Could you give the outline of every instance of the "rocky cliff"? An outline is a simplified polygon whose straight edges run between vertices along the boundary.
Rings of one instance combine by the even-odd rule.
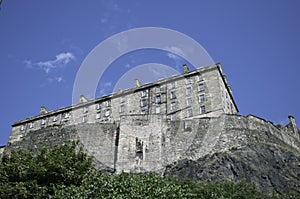
[[[201,181],[236,181],[244,179],[255,185],[262,191],[270,193],[274,191],[280,193],[288,191],[295,191],[300,193],[300,143],[299,132],[293,120],[286,126],[276,126],[272,123],[254,116],[224,115],[217,118],[204,118],[170,122],[164,120],[158,116],[135,115],[122,118],[119,123],[109,124],[83,124],[72,126],[52,126],[40,130],[25,132],[18,140],[11,139],[5,149],[7,153],[12,150],[27,149],[38,150],[41,146],[51,147],[57,144],[62,144],[68,140],[79,140],[87,153],[95,157],[96,166],[111,172],[158,172],[165,176],[175,175],[181,178],[191,178]]]

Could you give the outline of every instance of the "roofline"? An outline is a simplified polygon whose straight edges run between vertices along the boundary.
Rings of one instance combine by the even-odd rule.
[[[166,84],[173,81],[184,78],[188,76],[191,76],[195,74],[200,73],[204,71],[213,70],[214,68],[218,68],[224,83],[236,108],[238,111],[238,109],[231,94],[227,84],[224,79],[223,75],[220,68],[220,64],[216,62],[216,64],[199,68],[190,72],[177,75],[173,76],[153,82],[142,85],[138,87],[135,87],[124,90],[120,92],[112,93],[108,95],[95,99],[73,105],[58,109],[58,110],[48,112],[48,113],[36,116],[30,117],[16,122],[11,126],[13,127],[26,123],[30,121],[33,121],[45,118],[62,113],[67,112],[73,109],[78,109],[89,105],[94,104],[111,99],[119,97],[123,95],[127,95],[131,93],[138,92],[142,90],[163,84]]]
[[[215,64],[217,65],[218,70],[220,74],[224,84],[225,84],[226,89],[229,94],[230,97],[237,111],[238,113],[239,111],[239,110],[236,104],[232,94],[227,83],[226,82],[225,78],[224,77],[224,73],[223,75],[220,63]]]

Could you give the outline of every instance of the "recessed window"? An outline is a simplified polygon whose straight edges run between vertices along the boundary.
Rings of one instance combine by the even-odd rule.
[[[88,107],[84,107],[83,109],[83,113],[87,113],[88,111]]]
[[[170,109],[172,110],[176,110],[176,102],[171,102],[171,106]]]
[[[192,91],[192,88],[191,87],[187,87],[186,90],[186,95],[190,95]]]
[[[205,96],[204,95],[200,95],[199,98],[199,102],[204,102],[205,100]]]
[[[41,122],[42,125],[45,125],[46,122],[45,119],[42,119]]]
[[[25,126],[23,125],[21,125],[20,129],[22,132],[25,128]]]
[[[97,104],[96,105],[96,109],[98,110],[102,108],[102,103],[101,102]]]
[[[175,81],[170,83],[171,87],[171,89],[175,89],[176,87],[176,82]]]
[[[142,93],[142,97],[146,97],[147,95],[147,94],[146,90],[143,90]]]
[[[87,122],[87,116],[86,115],[82,117],[82,121],[83,123]]]
[[[122,96],[120,98],[120,103],[121,103],[125,102],[125,98],[126,97]]]
[[[175,99],[176,98],[176,94],[175,91],[171,91],[170,96],[171,99]]]
[[[147,100],[146,99],[142,99],[141,102],[141,107],[143,107],[147,106]]]
[[[193,116],[192,109],[188,109],[187,112],[187,117],[192,117]]]
[[[101,113],[97,113],[96,115],[96,119],[100,119],[101,117]]]
[[[155,110],[155,113],[158,114],[159,114],[161,110],[160,111],[160,106],[157,106]]]
[[[64,113],[64,118],[67,119],[69,118],[70,114],[68,113]]]
[[[188,106],[192,104],[192,98],[187,98],[187,104]]]
[[[198,81],[203,81],[203,76],[202,75],[198,75]]]
[[[156,95],[155,101],[156,103],[160,103],[161,101],[161,96],[159,94],[157,97]]]
[[[53,122],[56,122],[57,120],[57,116],[55,116],[57,115],[53,116]]]
[[[202,91],[206,90],[204,88],[204,84],[202,83],[201,82],[198,86],[198,91],[202,92]]]
[[[105,116],[108,117],[110,114],[110,110],[108,108],[105,112]]]
[[[175,121],[176,119],[176,114],[174,113],[175,114],[171,114],[170,117],[171,121]]]
[[[125,106],[123,105],[121,105],[119,111],[119,113],[123,113],[125,109]]]
[[[156,86],[156,93],[160,93],[161,91],[161,87],[160,86]]]
[[[192,82],[192,78],[190,77],[186,77],[185,81],[186,79],[186,84],[191,84]]]
[[[106,106],[109,107],[111,106],[111,100],[107,100],[106,102]]]
[[[146,110],[141,110],[141,114],[146,114]]]
[[[200,114],[205,114],[206,112],[206,107],[205,106],[201,106],[200,109]]]
[[[33,128],[34,127],[34,123],[32,121],[29,125],[29,128]]]

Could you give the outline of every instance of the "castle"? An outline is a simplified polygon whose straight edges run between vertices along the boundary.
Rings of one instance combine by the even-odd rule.
[[[5,150],[36,148],[46,145],[50,147],[54,144],[61,144],[67,140],[79,140],[88,154],[94,156],[99,167],[112,169],[117,172],[131,172],[156,171],[183,158],[195,159],[220,150],[227,150],[233,146],[237,147],[245,144],[245,131],[269,133],[298,150],[299,150],[299,133],[293,117],[290,117],[291,125],[284,127],[280,127],[255,116],[243,116],[237,115],[238,109],[233,98],[231,89],[219,63],[190,71],[187,65],[184,65],[182,74],[155,82],[143,85],[135,79],[135,87],[93,100],[88,100],[84,96],[80,96],[80,103],[72,106],[49,112],[45,107],[41,107],[40,114],[17,122],[12,125],[12,129],[8,144]]]

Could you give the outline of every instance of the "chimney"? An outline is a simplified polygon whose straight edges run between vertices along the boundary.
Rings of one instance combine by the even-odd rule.
[[[293,132],[298,134],[299,132],[298,133],[298,128],[297,128],[295,120],[293,116],[291,115],[288,116],[288,117],[290,121],[290,122]]]
[[[80,98],[80,103],[88,102],[88,99],[83,95],[81,95]]]
[[[137,88],[141,86],[141,84],[139,80],[137,79],[135,79],[135,87]]]
[[[188,73],[189,71],[189,69],[187,65],[185,63],[183,66],[183,71],[184,73]]]
[[[48,111],[44,106],[41,106],[40,111],[40,115],[43,115],[49,112]]]

